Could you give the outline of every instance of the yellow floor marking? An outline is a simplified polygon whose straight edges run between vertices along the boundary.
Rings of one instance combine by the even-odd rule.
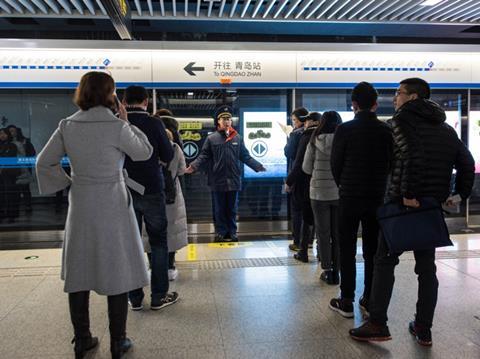
[[[217,243],[208,243],[208,247],[213,248],[234,248],[250,246],[252,245],[252,242],[221,242]]]
[[[197,249],[195,244],[188,244],[187,247],[187,260],[189,261],[193,261],[197,260]]]

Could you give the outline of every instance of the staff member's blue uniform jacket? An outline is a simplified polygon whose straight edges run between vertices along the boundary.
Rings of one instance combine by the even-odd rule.
[[[212,191],[224,192],[231,191],[241,191],[241,184],[242,162],[257,172],[261,169],[262,164],[252,158],[245,146],[242,138],[233,128],[228,139],[224,130],[220,130],[213,133],[208,136],[204,144],[200,154],[196,160],[190,164],[194,170],[201,169],[208,169],[208,184]]]

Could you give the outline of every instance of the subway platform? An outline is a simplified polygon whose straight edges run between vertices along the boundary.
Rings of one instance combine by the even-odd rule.
[[[171,283],[171,290],[179,291],[180,299],[178,303],[158,311],[150,311],[148,300],[142,312],[129,312],[127,333],[134,342],[134,348],[125,358],[190,358],[194,359],[241,358],[370,358],[480,358],[480,234],[453,235],[454,247],[440,249],[437,253],[437,270],[440,283],[439,296],[433,330],[433,348],[420,347],[408,332],[407,326],[415,311],[417,284],[412,253],[404,254],[396,271],[396,281],[389,313],[389,324],[393,340],[377,344],[358,343],[348,338],[348,330],[363,321],[356,302],[355,319],[345,319],[328,308],[328,301],[338,293],[338,286],[329,286],[319,281],[320,270],[312,253],[309,264],[297,263],[288,249],[288,240],[274,240],[243,242],[236,244],[191,244],[177,254],[179,278]],[[61,249],[0,250],[0,358],[59,358],[73,358],[72,329],[69,319],[67,296],[63,292],[63,284],[59,277]],[[92,293],[90,314],[92,333],[100,339],[100,346],[86,358],[110,358],[106,298]],[[363,266],[359,246],[357,290],[359,296],[363,288]]]

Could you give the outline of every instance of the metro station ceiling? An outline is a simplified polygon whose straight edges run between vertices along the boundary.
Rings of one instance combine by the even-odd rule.
[[[134,37],[142,37],[144,33],[175,32],[249,34],[344,36],[439,37],[479,39],[480,31],[480,0],[280,0],[128,0],[132,22],[132,32]],[[11,30],[63,32],[78,31],[92,32],[97,31],[112,32],[112,25],[104,4],[104,0],[0,0],[0,32]]]

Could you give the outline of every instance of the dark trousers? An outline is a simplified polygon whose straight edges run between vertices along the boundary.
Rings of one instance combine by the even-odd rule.
[[[164,192],[152,194],[139,195],[138,193],[132,191],[133,203],[134,209],[140,232],[142,232],[142,221],[145,222],[145,226],[149,239],[149,243],[151,247],[150,263],[151,271],[151,291],[152,299],[160,299],[166,296],[169,289],[168,270],[169,261],[167,237],[167,222]],[[130,299],[138,301],[144,298],[143,288],[139,288],[129,293]]]
[[[212,191],[213,200],[214,200],[215,221],[216,233],[226,236],[227,234],[234,235],[237,233],[237,226],[236,219],[238,204],[238,191]]]
[[[83,338],[87,338],[91,336],[90,330],[89,309],[89,291],[83,291],[81,292],[69,293],[69,305],[71,321],[74,328],[75,338],[78,340]],[[108,305],[109,327],[112,340],[120,340],[126,336],[126,325],[128,309],[128,297],[127,293],[116,295],[108,297]]]
[[[321,262],[321,266],[323,270],[339,270],[339,252],[338,229],[338,200],[327,201],[315,200],[311,200],[315,223],[315,230],[317,238],[317,247],[318,257]]]
[[[303,256],[308,256],[308,248],[309,244],[313,241],[314,220],[313,211],[311,206],[311,202],[308,196],[302,198],[301,208],[302,210],[302,219],[301,232],[300,249],[299,254]]]
[[[399,262],[399,257],[402,253],[389,253],[387,245],[382,233],[380,234],[378,248],[375,258],[375,264],[373,280],[373,284],[370,297],[369,308],[371,321],[378,324],[386,324],[388,319],[387,314],[388,308],[392,294],[394,283],[394,271],[395,267]],[[424,327],[431,328],[438,295],[438,280],[436,276],[435,253],[435,249],[414,251],[415,263],[415,272],[418,277],[418,298],[416,306],[416,323]]]
[[[360,223],[362,224],[362,244],[364,263],[364,289],[363,296],[368,300],[371,288],[374,262],[374,258],[377,248],[379,226],[376,217],[376,209],[383,203],[383,198],[375,199],[361,198],[357,199],[347,198],[340,198],[339,205],[339,233],[340,255],[341,285],[341,298],[354,300],[355,296],[356,274],[356,261],[357,239],[358,228]]]
[[[30,188],[30,184],[20,184],[22,185],[17,185],[17,189],[19,196],[23,197],[23,199],[24,203],[27,208],[27,209],[31,207],[32,198]]]
[[[292,225],[293,243],[297,245],[299,248],[302,235],[302,209],[301,204],[298,203],[298,202],[293,195],[290,195],[291,202],[291,215]]]
[[[171,269],[175,269],[175,258],[176,252],[169,252],[169,264],[168,268]]]

